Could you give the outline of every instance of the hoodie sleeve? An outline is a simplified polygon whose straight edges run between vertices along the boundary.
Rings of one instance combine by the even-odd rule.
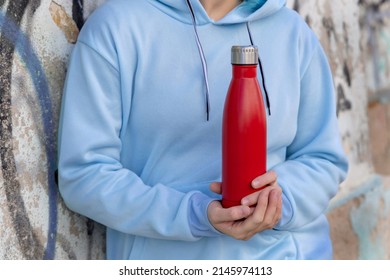
[[[341,145],[335,107],[336,102],[333,83],[328,63],[322,48],[318,44],[301,79],[301,92],[296,135],[291,145],[287,148],[286,161],[272,168],[277,172],[279,183],[283,190],[283,211],[282,218],[276,229],[294,230],[313,221],[325,212],[330,200],[336,193],[340,184],[345,178],[348,164]]]
[[[207,206],[212,200],[201,192],[182,193],[161,184],[151,186],[145,185],[141,179],[132,171],[123,167],[121,163],[121,145],[120,132],[122,128],[122,110],[120,76],[114,61],[98,52],[90,46],[79,40],[73,51],[70,64],[63,96],[59,130],[59,184],[60,192],[66,204],[70,209],[118,231],[131,234],[155,238],[192,241],[197,239],[201,236],[211,236],[220,234],[213,230],[207,219]]]

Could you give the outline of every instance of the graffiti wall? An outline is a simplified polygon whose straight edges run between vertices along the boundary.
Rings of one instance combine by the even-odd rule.
[[[0,224],[0,259],[101,259],[105,257],[104,227],[94,222],[69,211],[60,198],[55,180],[56,158],[56,137],[61,94],[69,55],[86,18],[103,0],[0,0]],[[389,132],[390,121],[390,0],[288,0],[288,5],[298,11],[319,37],[328,56],[333,71],[337,98],[337,109],[343,145],[350,159],[351,169],[347,180],[341,187],[328,212],[331,223],[331,232],[335,247],[335,258],[344,259],[373,258],[390,258],[390,160],[390,136]]]
[[[83,259],[104,257],[104,231],[101,226],[68,211],[59,197],[54,174],[56,167],[56,134],[61,92],[69,54],[86,17],[99,3],[99,1],[52,1],[42,0],[34,1],[20,0],[1,1],[0,24],[1,28],[0,43],[0,158],[1,162],[0,173],[0,259]]]

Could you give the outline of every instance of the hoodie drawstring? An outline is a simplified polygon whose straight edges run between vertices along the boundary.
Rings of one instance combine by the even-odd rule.
[[[258,60],[259,63],[258,63],[260,70],[260,72],[262,80],[262,84],[264,89],[264,93],[266,98],[266,103],[269,115],[271,115],[271,111],[269,98],[265,83],[265,81],[263,69],[260,57],[260,55],[259,53]],[[252,46],[253,44],[254,46],[252,35],[249,26],[249,22],[246,22],[247,29],[249,37]]]
[[[186,0],[186,3],[191,14],[194,31],[196,41],[202,65],[204,79],[205,81],[206,91],[205,95],[206,101],[206,109],[207,121],[209,121],[210,115],[209,87],[208,76],[208,72],[207,65],[204,53],[199,37],[196,26],[196,19],[194,11],[192,6],[190,0]],[[260,57],[260,53],[258,59],[263,88],[264,88],[264,92],[266,99],[266,104],[268,111],[269,115],[271,115],[270,102],[268,94],[266,87],[263,69]],[[246,22],[247,29],[251,45],[254,45],[252,35],[249,26],[249,22]]]
[[[206,109],[207,121],[209,121],[210,113],[209,89],[208,74],[207,65],[204,53],[198,34],[196,26],[196,21],[194,12],[191,4],[189,0],[186,0],[187,5],[191,13],[194,31],[197,45],[202,64],[202,66],[204,77],[206,87],[206,91],[205,95],[206,99]]]

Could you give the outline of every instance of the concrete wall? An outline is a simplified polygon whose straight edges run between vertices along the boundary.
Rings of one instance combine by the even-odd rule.
[[[80,1],[56,0],[56,2],[48,0],[27,1],[23,0],[0,0],[0,23],[1,28],[0,45],[0,121],[0,158],[1,162],[0,175],[0,259],[95,259],[104,258],[104,231],[102,227],[68,211],[59,197],[53,174],[56,167],[56,133],[61,93],[69,54],[86,15],[103,1],[90,0]]]
[[[336,259],[390,259],[390,176],[390,110],[390,0],[334,0],[330,1],[310,0],[288,1],[306,20],[321,40],[329,59],[334,75],[335,86],[338,97],[337,108],[341,134],[344,146],[350,160],[351,168],[346,182],[341,185],[339,193],[332,202],[328,211]]]
[[[69,54],[85,19],[103,0],[39,0],[35,1],[19,0],[0,0],[0,148],[0,225],[0,259],[104,259],[104,230],[102,226],[68,211],[59,197],[53,174],[56,167],[56,133],[61,92]],[[390,0],[385,0],[288,0],[288,5],[294,8],[303,16],[319,37],[327,53],[333,71],[338,98],[338,115],[343,143],[350,160],[351,168],[347,181],[341,185],[339,194],[332,202],[328,212],[336,259],[390,259],[390,158],[390,110]]]

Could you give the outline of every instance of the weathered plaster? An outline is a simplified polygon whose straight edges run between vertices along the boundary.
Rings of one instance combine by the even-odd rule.
[[[57,3],[53,1],[52,1],[50,5],[49,10],[53,20],[56,24],[63,32],[67,38],[68,42],[74,44],[77,40],[78,35],[79,33],[79,29],[76,24],[76,23],[72,18],[72,17],[68,15],[63,7]]]
[[[1,158],[2,164],[0,182],[0,220],[3,227],[0,231],[0,258],[11,259],[40,259],[44,258],[75,259],[104,258],[104,228],[69,211],[60,199],[54,179],[54,171],[56,164],[56,134],[61,95],[68,57],[77,36],[78,29],[90,11],[84,10],[83,2],[95,2],[88,5],[95,7],[103,1],[49,1],[19,1],[1,2],[0,66],[2,70],[0,77],[2,86],[0,90],[1,122]]]
[[[368,192],[364,194],[361,204],[356,207],[352,208],[350,214],[353,228],[359,239],[359,259],[390,259],[390,253],[388,250],[390,247],[388,236],[388,234],[383,234],[389,231],[390,220],[388,211],[390,206],[389,202],[390,200],[390,189],[385,189],[383,185],[377,185]]]
[[[0,170],[0,225],[0,259],[99,259],[104,258],[104,228],[97,224],[68,210],[59,196],[53,177],[56,160],[56,134],[62,89],[69,56],[78,33],[87,16],[105,0],[39,0],[35,1],[16,0],[12,1],[0,1],[0,84],[0,159],[2,164]],[[389,214],[390,210],[390,182],[374,173],[387,174],[390,170],[379,166],[390,166],[389,157],[379,155],[390,154],[389,117],[388,110],[390,95],[390,0],[334,0],[330,1],[310,0],[288,0],[288,5],[295,8],[310,25],[320,40],[328,57],[334,76],[340,132],[351,166],[347,181],[341,185],[340,192],[332,202],[328,212],[336,258],[389,258],[390,246]]]

